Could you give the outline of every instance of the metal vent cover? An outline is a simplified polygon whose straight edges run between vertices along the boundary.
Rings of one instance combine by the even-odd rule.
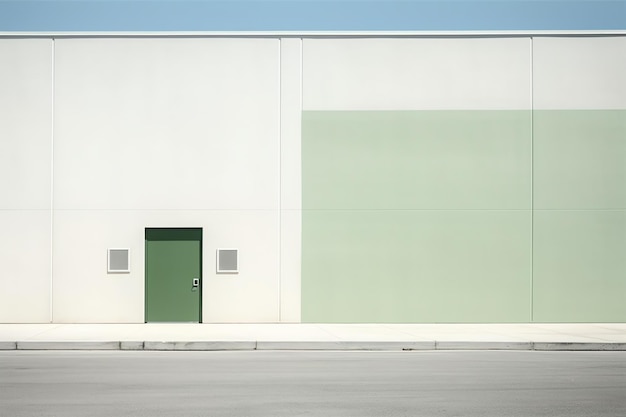
[[[238,273],[238,249],[217,249],[217,273]]]
[[[107,271],[110,273],[125,273],[130,272],[130,249],[126,248],[112,248],[108,250],[108,261],[107,263],[108,267]]]

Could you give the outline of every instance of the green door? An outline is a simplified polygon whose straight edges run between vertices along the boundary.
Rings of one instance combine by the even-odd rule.
[[[198,228],[183,229],[179,228],[151,228],[145,230],[146,289],[145,310],[145,322],[201,322],[201,269],[202,229]]]

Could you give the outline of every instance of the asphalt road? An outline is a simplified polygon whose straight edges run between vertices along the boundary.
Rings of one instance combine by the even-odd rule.
[[[29,416],[151,416],[359,416],[568,416],[626,416],[626,352],[521,352],[505,351],[449,352],[148,352],[40,352],[0,351],[0,416],[14,417]]]

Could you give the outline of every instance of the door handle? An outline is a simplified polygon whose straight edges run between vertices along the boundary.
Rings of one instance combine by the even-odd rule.
[[[199,285],[199,278],[194,278],[192,281],[192,287],[197,288]]]

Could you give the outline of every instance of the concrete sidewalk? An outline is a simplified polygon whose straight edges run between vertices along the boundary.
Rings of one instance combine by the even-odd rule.
[[[595,324],[0,324],[0,350],[356,350],[526,350],[617,350],[626,351],[626,323]]]

